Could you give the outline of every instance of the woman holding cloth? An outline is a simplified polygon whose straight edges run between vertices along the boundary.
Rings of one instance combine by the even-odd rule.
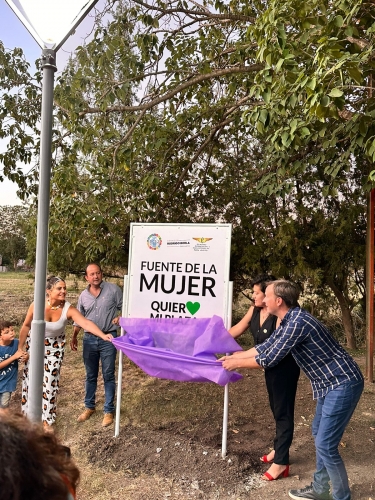
[[[60,371],[65,349],[65,326],[70,319],[86,330],[106,341],[111,341],[112,335],[103,333],[93,322],[85,318],[78,310],[65,300],[67,291],[65,281],[57,276],[52,276],[47,279],[46,290],[45,319],[46,323],[45,338],[44,372],[43,385],[43,402],[42,415],[43,425],[47,428],[55,423],[56,415],[57,397],[59,386]],[[19,348],[22,349],[26,341],[26,350],[30,350],[30,333],[35,305],[31,303],[24,322],[21,328],[19,338]],[[27,414],[28,402],[29,369],[30,359],[25,363],[22,381],[22,412]]]
[[[262,478],[269,481],[289,476],[289,449],[292,443],[294,428],[294,414],[295,398],[300,371],[292,355],[288,354],[278,365],[265,370],[265,379],[271,408],[276,424],[276,434],[274,440],[274,449],[259,460],[265,463],[273,463]],[[268,282],[276,280],[272,275],[260,275],[252,282],[254,306],[251,306],[243,319],[229,330],[230,334],[235,338],[242,335],[249,326],[254,339],[254,345],[262,344],[272,334],[279,325],[277,317],[267,313],[264,302],[265,292]]]

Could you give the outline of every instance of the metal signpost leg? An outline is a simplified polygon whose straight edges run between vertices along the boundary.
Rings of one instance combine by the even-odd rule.
[[[224,388],[224,399],[223,420],[222,443],[222,450],[221,454],[223,459],[226,457],[227,447],[227,433],[228,421],[229,399],[229,383]],[[227,315],[226,320],[226,327],[228,330],[231,326],[232,320],[232,312],[233,290],[233,282],[229,282],[228,293]]]
[[[119,355],[118,372],[117,395],[116,405],[115,426],[115,432],[114,437],[119,437],[120,425],[121,399],[122,397],[122,385],[123,363],[123,354],[121,349]],[[123,302],[122,317],[127,317],[128,293],[129,278],[126,274],[124,277]],[[123,336],[125,331],[121,327],[121,336]]]

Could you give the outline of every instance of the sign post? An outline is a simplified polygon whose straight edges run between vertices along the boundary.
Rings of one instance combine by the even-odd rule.
[[[128,275],[124,285],[124,317],[135,318],[209,318],[215,315],[221,316],[227,329],[231,326],[231,298],[229,276],[231,237],[231,224],[152,224],[132,223],[130,233],[130,245]],[[117,402],[115,436],[119,434],[119,424],[122,378],[118,377],[118,398]],[[228,411],[224,408],[224,415]]]

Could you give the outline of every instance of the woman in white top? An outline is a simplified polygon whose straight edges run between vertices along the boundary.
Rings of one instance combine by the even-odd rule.
[[[106,341],[111,341],[112,335],[103,333],[93,322],[85,318],[78,310],[65,300],[67,291],[65,282],[61,277],[53,276],[47,279],[46,292],[45,319],[46,323],[43,389],[43,404],[42,419],[45,426],[50,426],[55,422],[56,414],[57,395],[59,387],[60,370],[65,350],[65,326],[70,319],[86,330]],[[26,341],[26,350],[30,350],[30,333],[33,317],[34,305],[32,302],[20,331],[19,342],[19,348],[22,349]],[[28,402],[28,384],[30,360],[24,366],[22,381],[22,412],[27,414]]]

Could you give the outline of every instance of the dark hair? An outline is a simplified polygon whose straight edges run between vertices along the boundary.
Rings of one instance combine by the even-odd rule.
[[[87,270],[89,266],[94,265],[98,267],[100,271],[101,272],[102,272],[102,268],[101,267],[98,263],[94,262],[90,262],[90,263],[86,265],[85,270],[85,276],[87,276]]]
[[[258,285],[263,293],[265,293],[265,291],[269,283],[276,280],[276,278],[272,275],[264,274],[260,274],[262,275],[258,275],[251,283],[251,286]]]
[[[62,278],[58,276],[51,276],[47,278],[46,288],[47,290],[51,290],[57,282],[63,281],[65,284],[65,280]]]
[[[0,323],[0,333],[6,328],[8,328],[14,325],[11,322],[3,320],[1,320]]]
[[[0,482],[1,500],[67,500],[70,485],[75,492],[79,478],[79,471],[66,452],[66,447],[60,445],[53,433],[45,433],[41,423],[36,424],[29,421],[23,415],[6,410],[0,410]]]
[[[294,283],[286,280],[277,280],[269,284],[274,286],[274,292],[276,296],[282,298],[286,305],[290,308],[298,306],[298,300],[300,293],[298,286]]]

